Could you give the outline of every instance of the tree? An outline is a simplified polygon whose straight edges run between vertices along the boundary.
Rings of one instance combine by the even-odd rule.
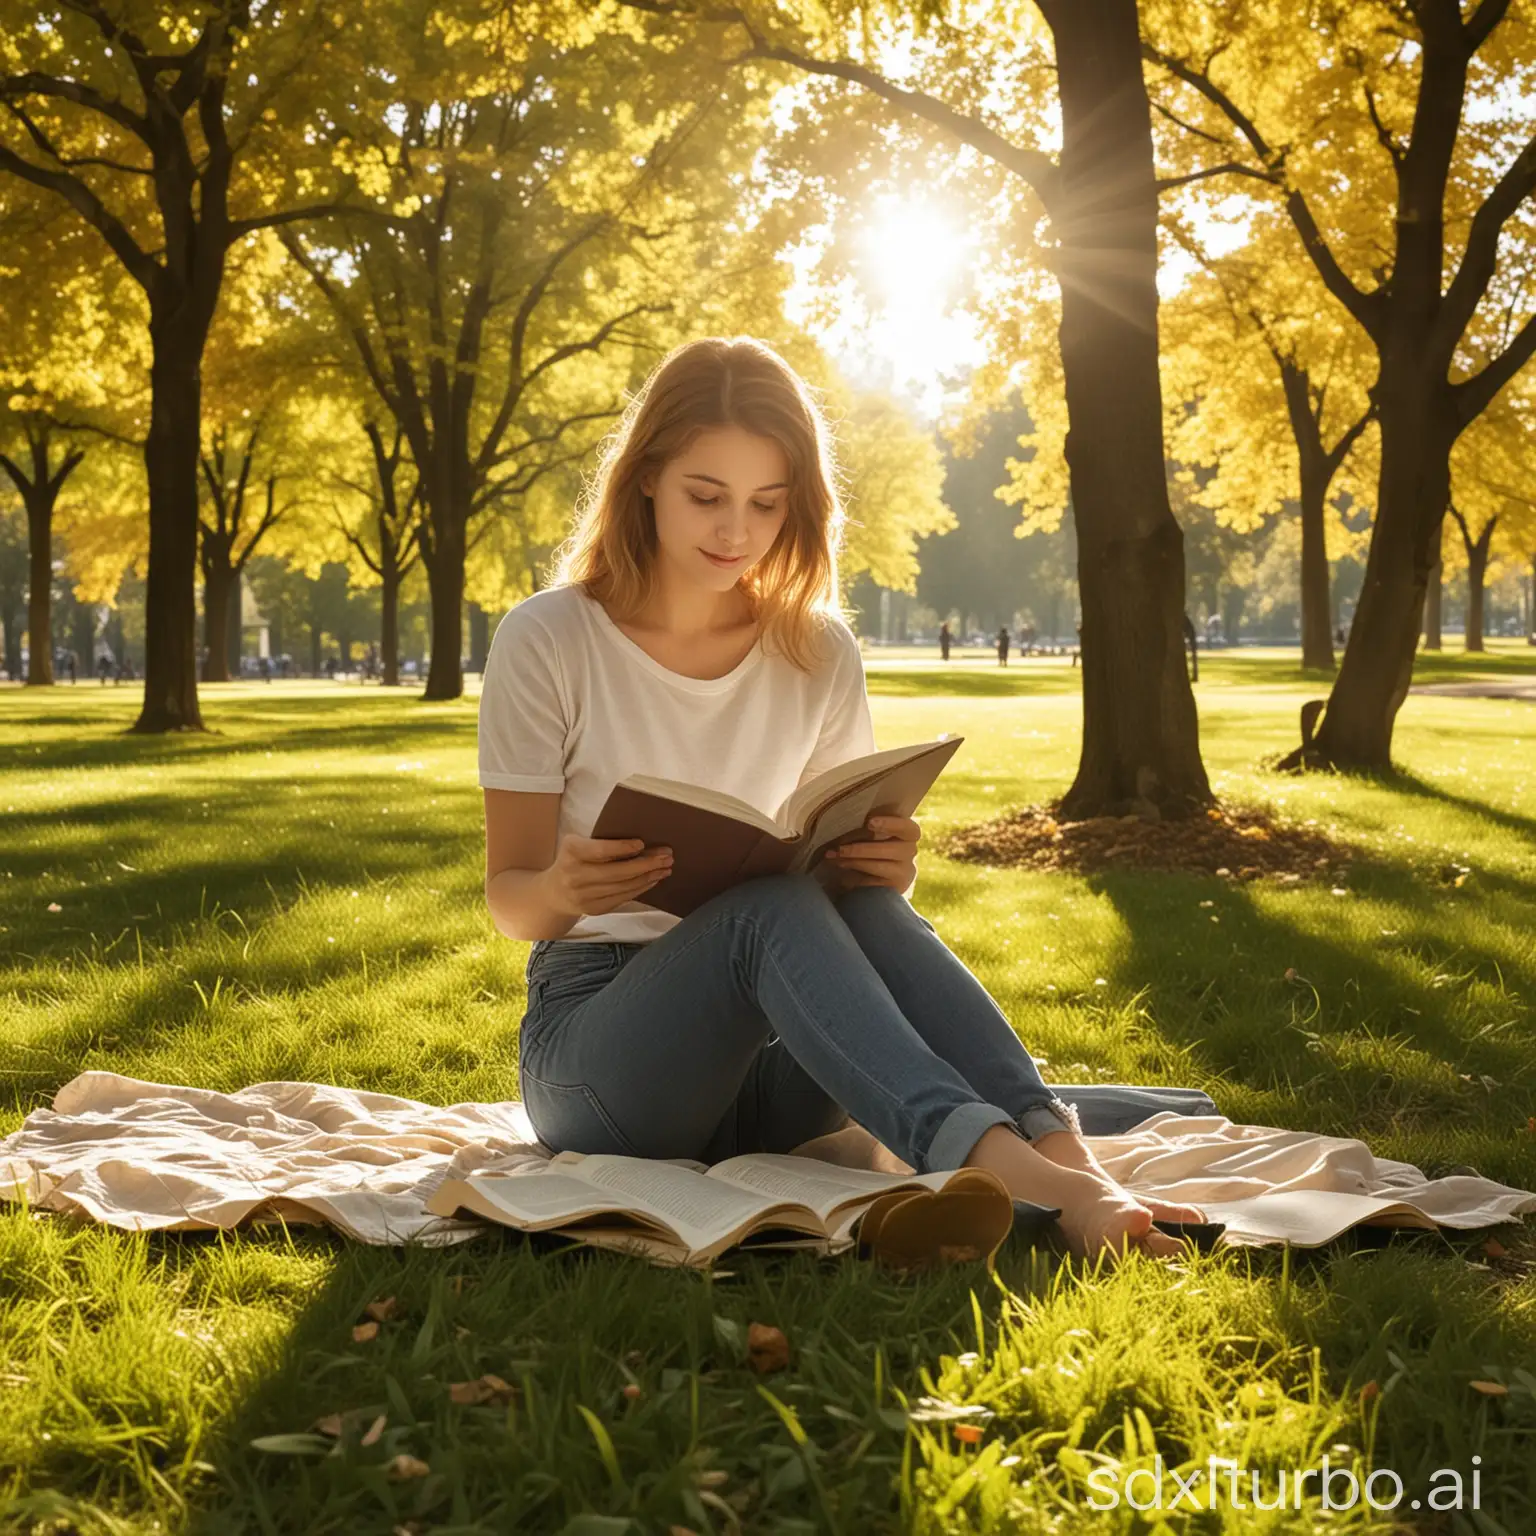
[[[699,20],[745,33],[746,44],[727,56],[734,66],[765,60],[870,92],[888,110],[886,137],[897,138],[896,126],[945,144],[951,172],[962,148],[1003,204],[1014,243],[1047,261],[1060,290],[1059,351],[1070,430],[1064,443],[1076,532],[1083,627],[1084,741],[1076,777],[1062,803],[1066,815],[1087,816],[1132,809],[1169,818],[1194,813],[1213,798],[1199,751],[1197,715],[1183,657],[1184,577],[1182,538],[1163,479],[1162,404],[1158,370],[1157,181],[1134,0],[1047,0],[991,7],[958,26],[928,3],[789,8],[717,4],[702,11],[657,0],[623,0],[629,7],[694,25]],[[903,79],[868,62],[896,39],[915,60]],[[1050,105],[1060,109],[1060,156],[1047,152]],[[1033,231],[1048,219],[1048,244],[1035,241]],[[1001,102],[997,110],[979,105],[990,92]]]
[[[1294,506],[1300,522],[1300,607],[1303,668],[1332,672],[1335,666],[1330,578],[1330,530],[1338,543],[1342,525],[1329,505],[1360,492],[1360,475],[1340,474],[1372,418],[1368,366],[1357,328],[1333,312],[1311,269],[1295,261],[1275,218],[1264,210],[1249,219],[1244,243],[1220,258],[1206,256],[1192,220],[1181,211],[1167,218],[1180,245],[1201,268],[1165,306],[1165,384],[1170,402],[1169,452],[1189,476],[1197,464],[1217,471],[1203,478],[1194,499],[1214,508],[1219,520],[1240,531],[1255,529],[1282,506]]]
[[[1287,218],[1330,294],[1368,338],[1378,358],[1372,392],[1380,428],[1380,473],[1365,578],[1345,654],[1316,734],[1291,759],[1366,769],[1389,769],[1394,719],[1408,690],[1427,589],[1449,500],[1451,452],[1457,441],[1536,351],[1536,319],[1520,296],[1527,245],[1520,214],[1536,184],[1536,139],[1531,136],[1527,100],[1507,82],[1532,62],[1532,31],[1509,15],[1509,0],[1478,0],[1465,16],[1457,0],[1337,0],[1300,12],[1273,0],[1235,10],[1159,4],[1148,9],[1145,55],[1163,71],[1157,98],[1177,132],[1199,136],[1202,157],[1214,152],[1247,191],[1266,195]],[[1497,311],[1508,304],[1518,311],[1514,327],[1499,327]],[[1459,257],[1449,284],[1442,283],[1448,254]]]
[[[458,47],[431,21],[394,37],[390,51],[402,66],[377,163],[402,214],[387,225],[351,220],[325,243],[286,230],[285,243],[332,309],[411,453],[423,505],[418,537],[432,596],[431,666],[426,697],[458,697],[466,562],[487,528],[488,514],[512,515],[544,477],[587,456],[601,424],[616,419],[637,352],[662,342],[661,318],[692,335],[708,311],[705,291],[729,276],[709,260],[730,248],[721,231],[737,193],[724,172],[748,164],[749,144],[728,130],[740,86],[724,86],[686,52],[667,55],[634,38],[524,35],[492,57]]]
[[[29,573],[29,562],[25,515],[23,510],[0,499],[0,634],[3,638],[3,654],[0,658],[10,681],[18,681],[22,672],[20,639],[25,622],[25,604]]]
[[[367,77],[359,55],[344,57],[343,45],[368,43],[371,13],[307,0],[275,9],[240,0],[209,0],[198,19],[142,1],[76,0],[46,11],[2,0],[0,30],[7,40],[0,83],[0,171],[60,199],[95,233],[142,291],[149,312],[151,407],[143,453],[148,482],[149,544],[144,701],[135,731],[201,729],[196,687],[195,597],[202,361],[230,250],[257,231],[332,213],[355,182],[304,129],[315,119],[314,102],[342,82],[351,102]]]
[[[1531,449],[1532,432],[1536,425],[1536,383],[1522,375],[1459,440],[1452,457],[1452,491],[1447,507],[1459,534],[1465,558],[1468,588],[1463,644],[1468,652],[1484,651],[1485,589],[1497,533],[1514,552],[1536,541],[1536,454]]]
[[[26,515],[29,554],[28,617],[31,686],[51,685],[56,516],[66,487],[78,489],[77,472],[91,483],[84,499],[107,499],[103,445],[132,430],[137,402],[134,375],[139,360],[123,335],[125,311],[133,312],[132,299],[104,263],[94,239],[45,200],[8,184],[0,201],[0,237],[4,242],[4,265],[0,267],[0,470],[17,492]],[[41,286],[34,275],[39,267],[53,270],[53,282]]]
[[[382,685],[394,687],[399,685],[399,642],[398,623],[400,592],[405,579],[420,557],[420,482],[409,462],[402,463],[404,429],[395,422],[390,447],[385,449],[384,431],[374,418],[363,422],[363,434],[368,441],[373,483],[332,472],[337,489],[352,493],[345,510],[333,502],[334,523],[360,560],[379,580],[381,592]],[[399,483],[402,467],[409,472],[410,488],[403,497]]]
[[[839,459],[849,478],[848,521],[838,572],[845,584],[865,570],[882,588],[915,593],[918,571],[917,540],[955,527],[955,516],[942,499],[943,471],[937,444],[899,401],[880,391],[860,391],[844,406],[836,428]]]

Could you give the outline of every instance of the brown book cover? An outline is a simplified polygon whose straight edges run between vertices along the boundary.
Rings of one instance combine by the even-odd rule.
[[[936,740],[883,750],[836,766],[796,790],[773,817],[724,792],[645,775],[630,775],[615,785],[591,829],[592,838],[643,838],[647,847],[669,846],[675,856],[671,873],[636,902],[681,916],[743,880],[770,874],[813,870],[822,862],[826,849],[848,842],[868,841],[867,817],[880,814],[911,816],[964,738],[946,735]]]

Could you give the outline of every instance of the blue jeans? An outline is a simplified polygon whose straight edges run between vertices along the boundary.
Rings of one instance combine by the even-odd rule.
[[[1008,1123],[1028,1139],[1068,1126],[1090,1134],[1114,1134],[1161,1110],[1213,1115],[1215,1103],[1200,1090],[1107,1084],[1050,1088],[992,996],[898,891],[870,885],[831,895],[808,873],[753,878],[705,902],[656,939],[643,943],[578,940],[536,940],[528,958],[528,1008],[520,1027],[520,1088],[539,1139],[554,1149],[716,1162],[742,1151],[784,1152],[855,1121],[920,1173],[961,1167],[986,1129]]]

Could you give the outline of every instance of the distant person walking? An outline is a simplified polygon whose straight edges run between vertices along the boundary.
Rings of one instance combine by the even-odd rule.
[[[1007,666],[1010,641],[1010,635],[1006,625],[1000,627],[996,639],[998,659],[1001,666]]]
[[[108,673],[111,669],[112,664],[109,656],[105,652],[97,658],[96,670],[101,686],[105,686]]]
[[[953,636],[947,619],[941,626],[939,633],[939,641],[943,663],[947,664],[950,659],[950,653]]]

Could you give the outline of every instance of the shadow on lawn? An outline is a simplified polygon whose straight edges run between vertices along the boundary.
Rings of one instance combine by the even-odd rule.
[[[271,711],[246,709],[231,717],[216,717],[209,732],[137,736],[99,714],[49,714],[7,724],[17,728],[9,741],[0,745],[0,773],[131,767],[182,765],[258,751],[276,756],[294,752],[335,750],[342,741],[349,751],[380,753],[418,751],[428,745],[457,749],[474,736],[476,724],[472,700],[436,707],[439,712],[416,719],[407,718],[394,699],[371,707],[388,718],[373,720],[357,717],[370,711],[369,704],[347,700],[348,718],[344,739],[325,717],[335,715],[337,704],[319,700],[275,701]],[[30,744],[20,737],[20,728],[30,723],[52,730],[67,729],[77,733],[68,739]],[[303,723],[293,724],[293,715],[304,716]]]
[[[1426,1173],[1452,1138],[1462,1152],[1440,1157],[1441,1164],[1466,1162],[1469,1139],[1477,1148],[1472,1161],[1488,1178],[1536,1188],[1536,1141],[1520,1134],[1536,1108],[1529,1033],[1505,1022],[1532,1013],[1524,999],[1536,994],[1536,969],[1529,956],[1445,934],[1458,895],[1389,865],[1353,882],[1357,898],[1391,902],[1399,914],[1378,945],[1289,922],[1255,901],[1251,888],[1216,879],[1106,871],[1088,882],[1111,901],[1129,933],[1129,944],[1117,958],[1112,978],[1129,993],[1143,992],[1153,1028],[1221,1082],[1203,1085],[1230,1118],[1344,1136],[1397,1136],[1424,1147]],[[1509,1005],[1481,1027],[1456,1019],[1454,993],[1427,989],[1410,971],[1421,963],[1459,982],[1476,980],[1505,992]],[[1512,933],[1529,917],[1533,892],[1526,886],[1506,919]],[[1302,901],[1318,896],[1295,888],[1284,899]]]

